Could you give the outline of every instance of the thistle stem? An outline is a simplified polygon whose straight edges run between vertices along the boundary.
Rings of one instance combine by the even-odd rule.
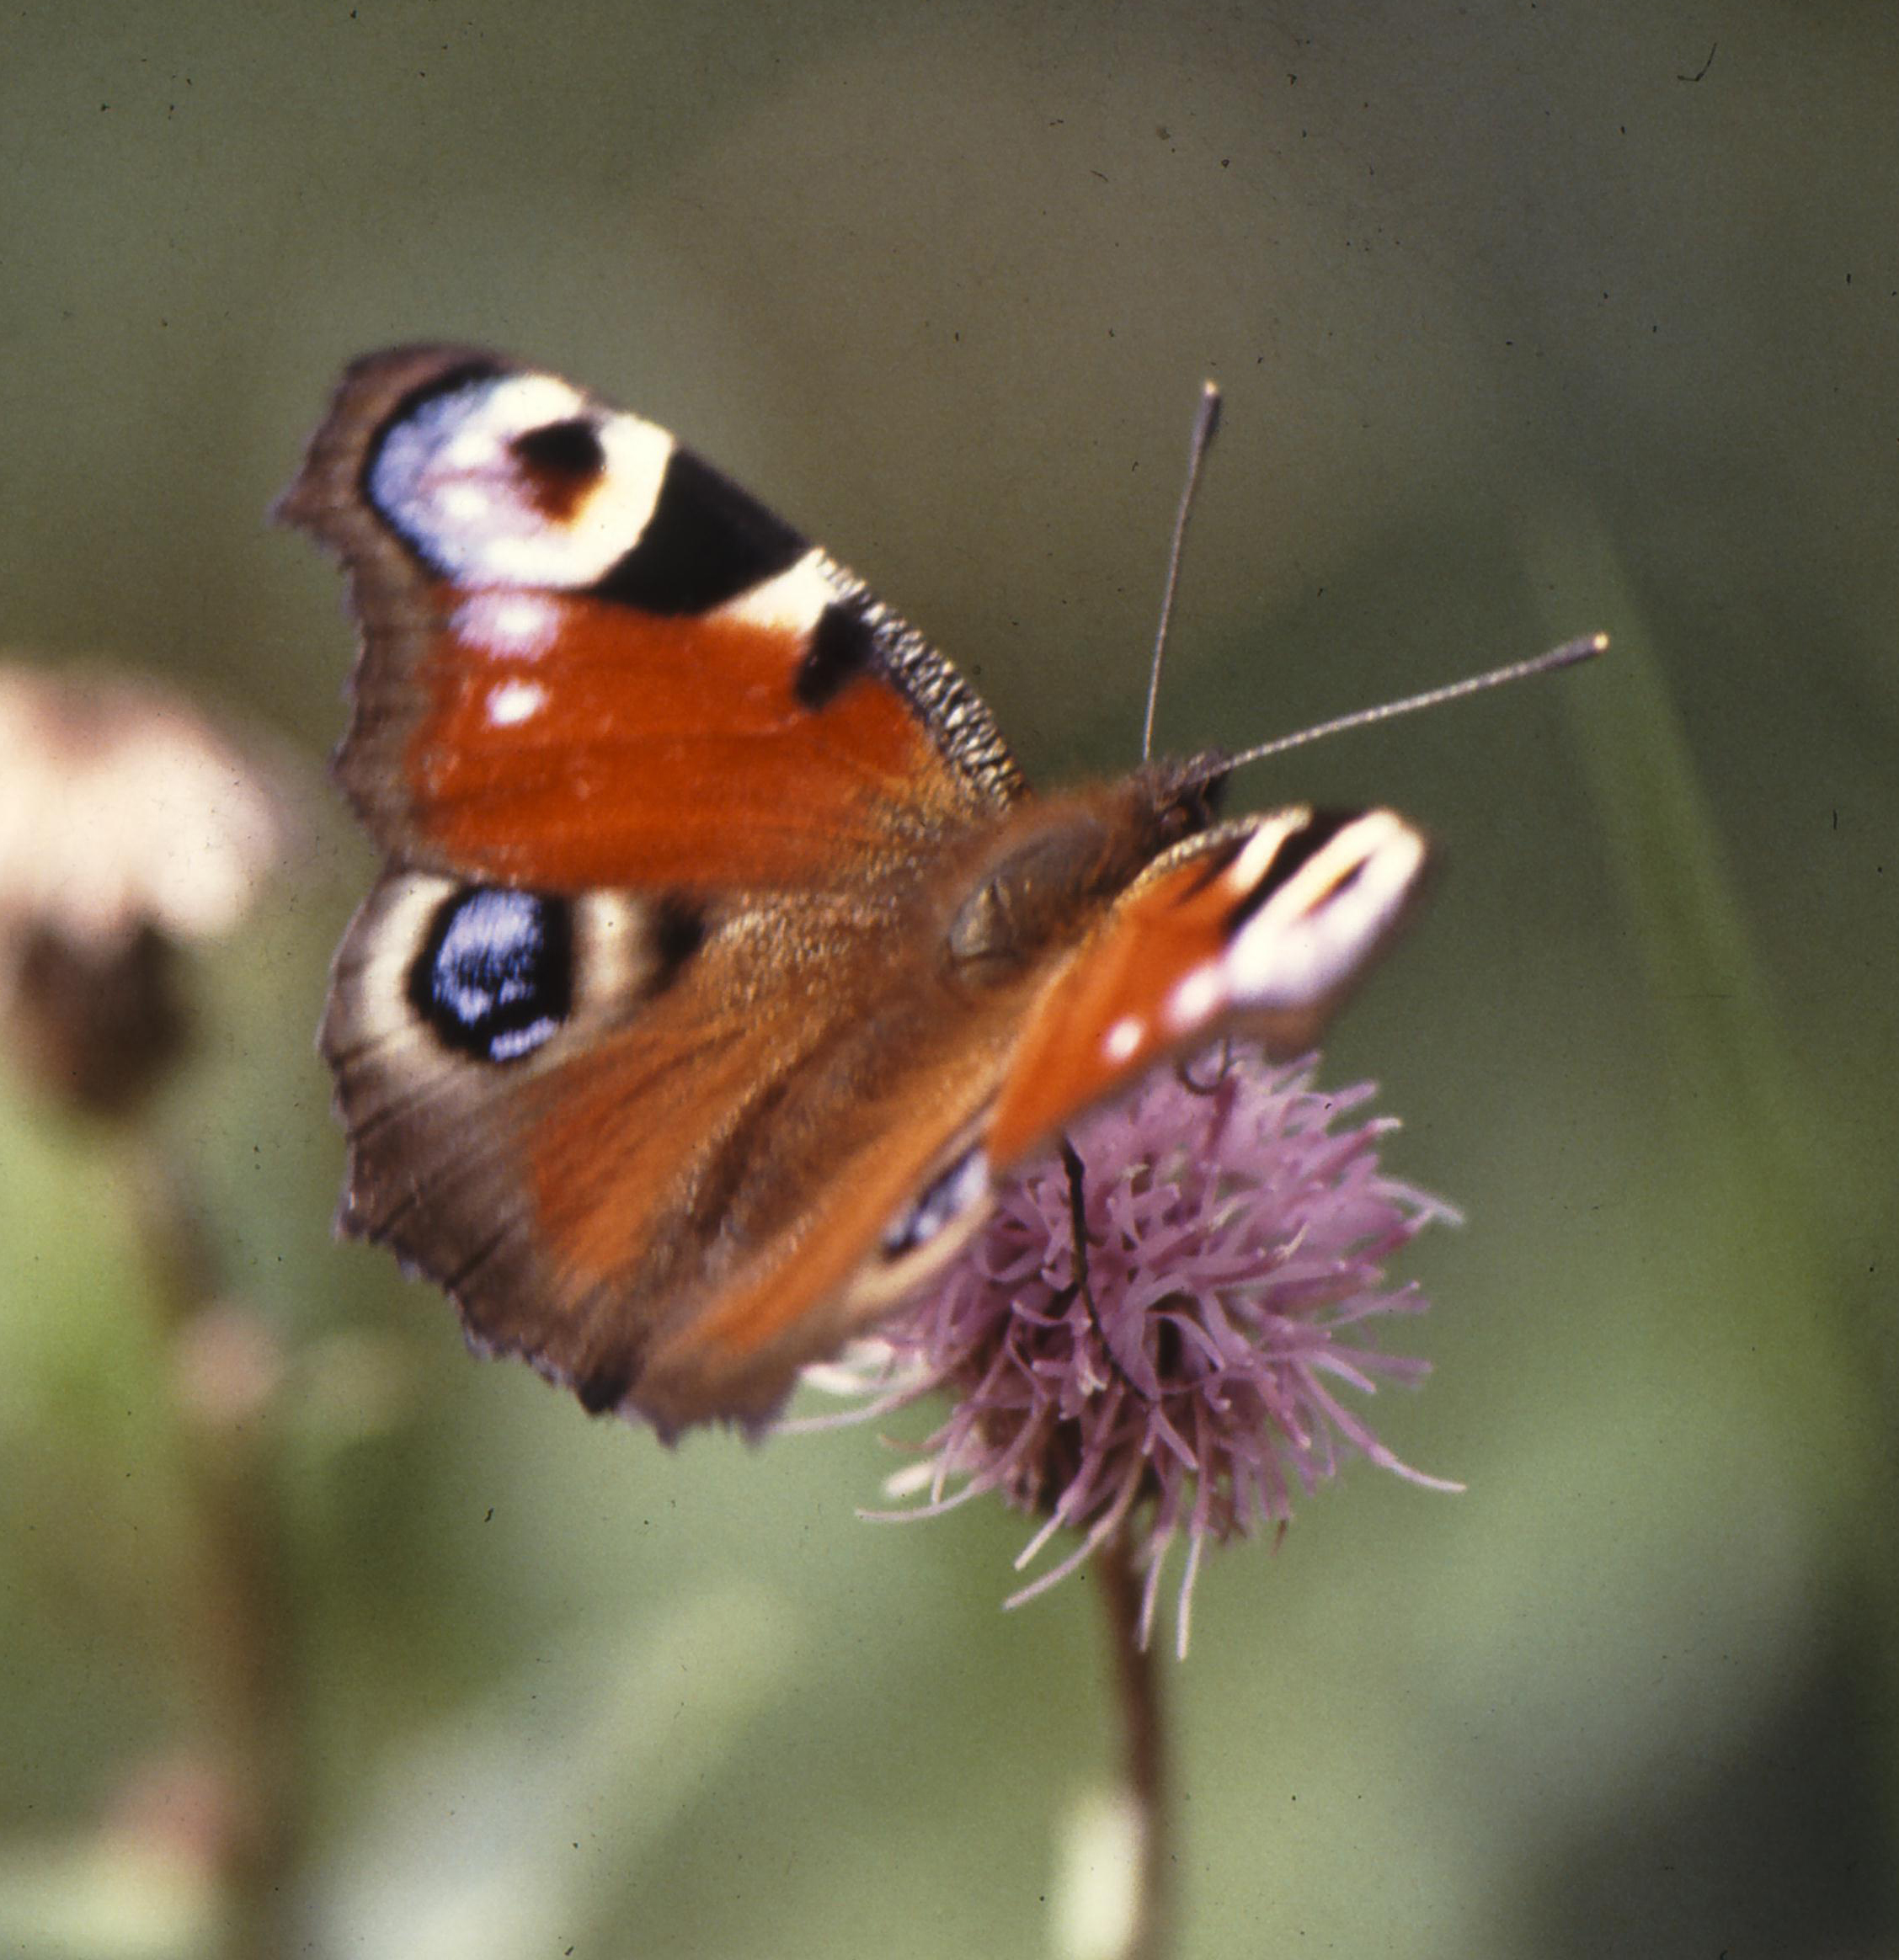
[[[1094,1561],[1112,1652],[1123,1730],[1124,1788],[1136,1819],[1139,1862],[1128,1935],[1121,1960],[1165,1960],[1173,1947],[1171,1867],[1173,1857],[1168,1807],[1163,1715],[1155,1654],[1141,1641],[1142,1587],[1124,1531],[1117,1531],[1096,1553]]]
[[[180,1459],[196,1519],[198,1548],[189,1621],[198,1688],[210,1715],[210,1740],[242,1828],[223,1852],[233,1960],[277,1960],[291,1949],[292,1878],[297,1851],[288,1601],[279,1522],[273,1510],[267,1424],[211,1425],[180,1402],[178,1409]],[[128,1167],[141,1241],[166,1336],[174,1345],[216,1297],[216,1262],[185,1184],[147,1132],[134,1140]]]

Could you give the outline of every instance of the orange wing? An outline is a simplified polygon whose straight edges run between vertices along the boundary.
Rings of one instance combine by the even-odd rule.
[[[398,861],[461,876],[565,891],[611,885],[716,890],[826,890],[856,880],[862,860],[914,861],[944,834],[1005,808],[1022,791],[1020,776],[979,698],[927,643],[799,535],[659,429],[557,380],[472,349],[414,347],[371,356],[349,369],[279,514],[309,530],[344,560],[365,633],[338,772],[375,837]]]
[[[1307,1050],[1406,915],[1426,863],[1427,846],[1416,829],[1386,809],[1340,814],[1294,808],[1228,823],[1173,848],[1134,882],[1038,999],[1011,1055],[1007,1078],[984,1137],[993,1165],[1005,1169],[1041,1145],[1081,1110],[1117,1095],[1159,1061],[1201,1047],[1224,1032],[1243,1031],[1280,1058]]]

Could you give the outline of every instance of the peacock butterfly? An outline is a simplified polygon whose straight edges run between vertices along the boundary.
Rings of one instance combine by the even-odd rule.
[[[878,1320],[963,1245],[988,1211],[993,1180],[1154,1065],[1240,1031],[1280,1057],[1304,1051],[1405,913],[1427,856],[1419,832],[1391,812],[1289,809],[1218,821],[1222,754],[1145,763],[1118,781],[1034,796],[981,700],[945,659],[850,573],[660,429],[556,378],[484,352],[430,345],[374,354],[349,368],[279,511],[342,560],[363,631],[337,775],[388,862],[339,949],[322,1037],[349,1147],[340,1228],[385,1243],[453,1297],[477,1348],[521,1355],[595,1410],[637,1414],[666,1435],[712,1419],[762,1426],[809,1363]]]

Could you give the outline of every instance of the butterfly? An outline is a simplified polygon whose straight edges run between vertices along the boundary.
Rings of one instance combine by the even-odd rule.
[[[335,774],[387,862],[339,948],[321,1038],[349,1145],[340,1229],[384,1243],[455,1299],[477,1349],[521,1355],[594,1410],[638,1415],[668,1438],[702,1421],[765,1426],[808,1365],[875,1326],[970,1240],[1001,1178],[1151,1068],[1241,1032],[1278,1057],[1304,1052],[1406,914],[1428,855],[1422,835],[1392,811],[1288,808],[1220,821],[1221,754],[1145,762],[1118,780],[1033,795],[983,701],[947,660],[846,570],[662,429],[552,375],[469,349],[421,345],[371,354],[349,367],[279,510],[342,561],[363,635]]]

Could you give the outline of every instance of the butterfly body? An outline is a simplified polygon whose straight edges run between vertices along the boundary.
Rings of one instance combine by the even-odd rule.
[[[824,555],[658,429],[553,378],[469,349],[421,348],[372,356],[350,370],[281,509],[343,558],[365,633],[338,775],[389,862],[339,950],[323,1037],[351,1144],[344,1228],[382,1240],[455,1296],[477,1345],[523,1355],[594,1408],[638,1413],[666,1433],[709,1418],[762,1424],[782,1402],[801,1364],[834,1350],[925,1281],[981,1222],[995,1176],[1148,1067],[1238,1026],[1289,1052],[1303,1047],[1403,912],[1424,861],[1417,834],[1387,812],[1215,820],[1219,757],[1145,764],[1119,781],[1034,797],[979,699],[941,656]]]

